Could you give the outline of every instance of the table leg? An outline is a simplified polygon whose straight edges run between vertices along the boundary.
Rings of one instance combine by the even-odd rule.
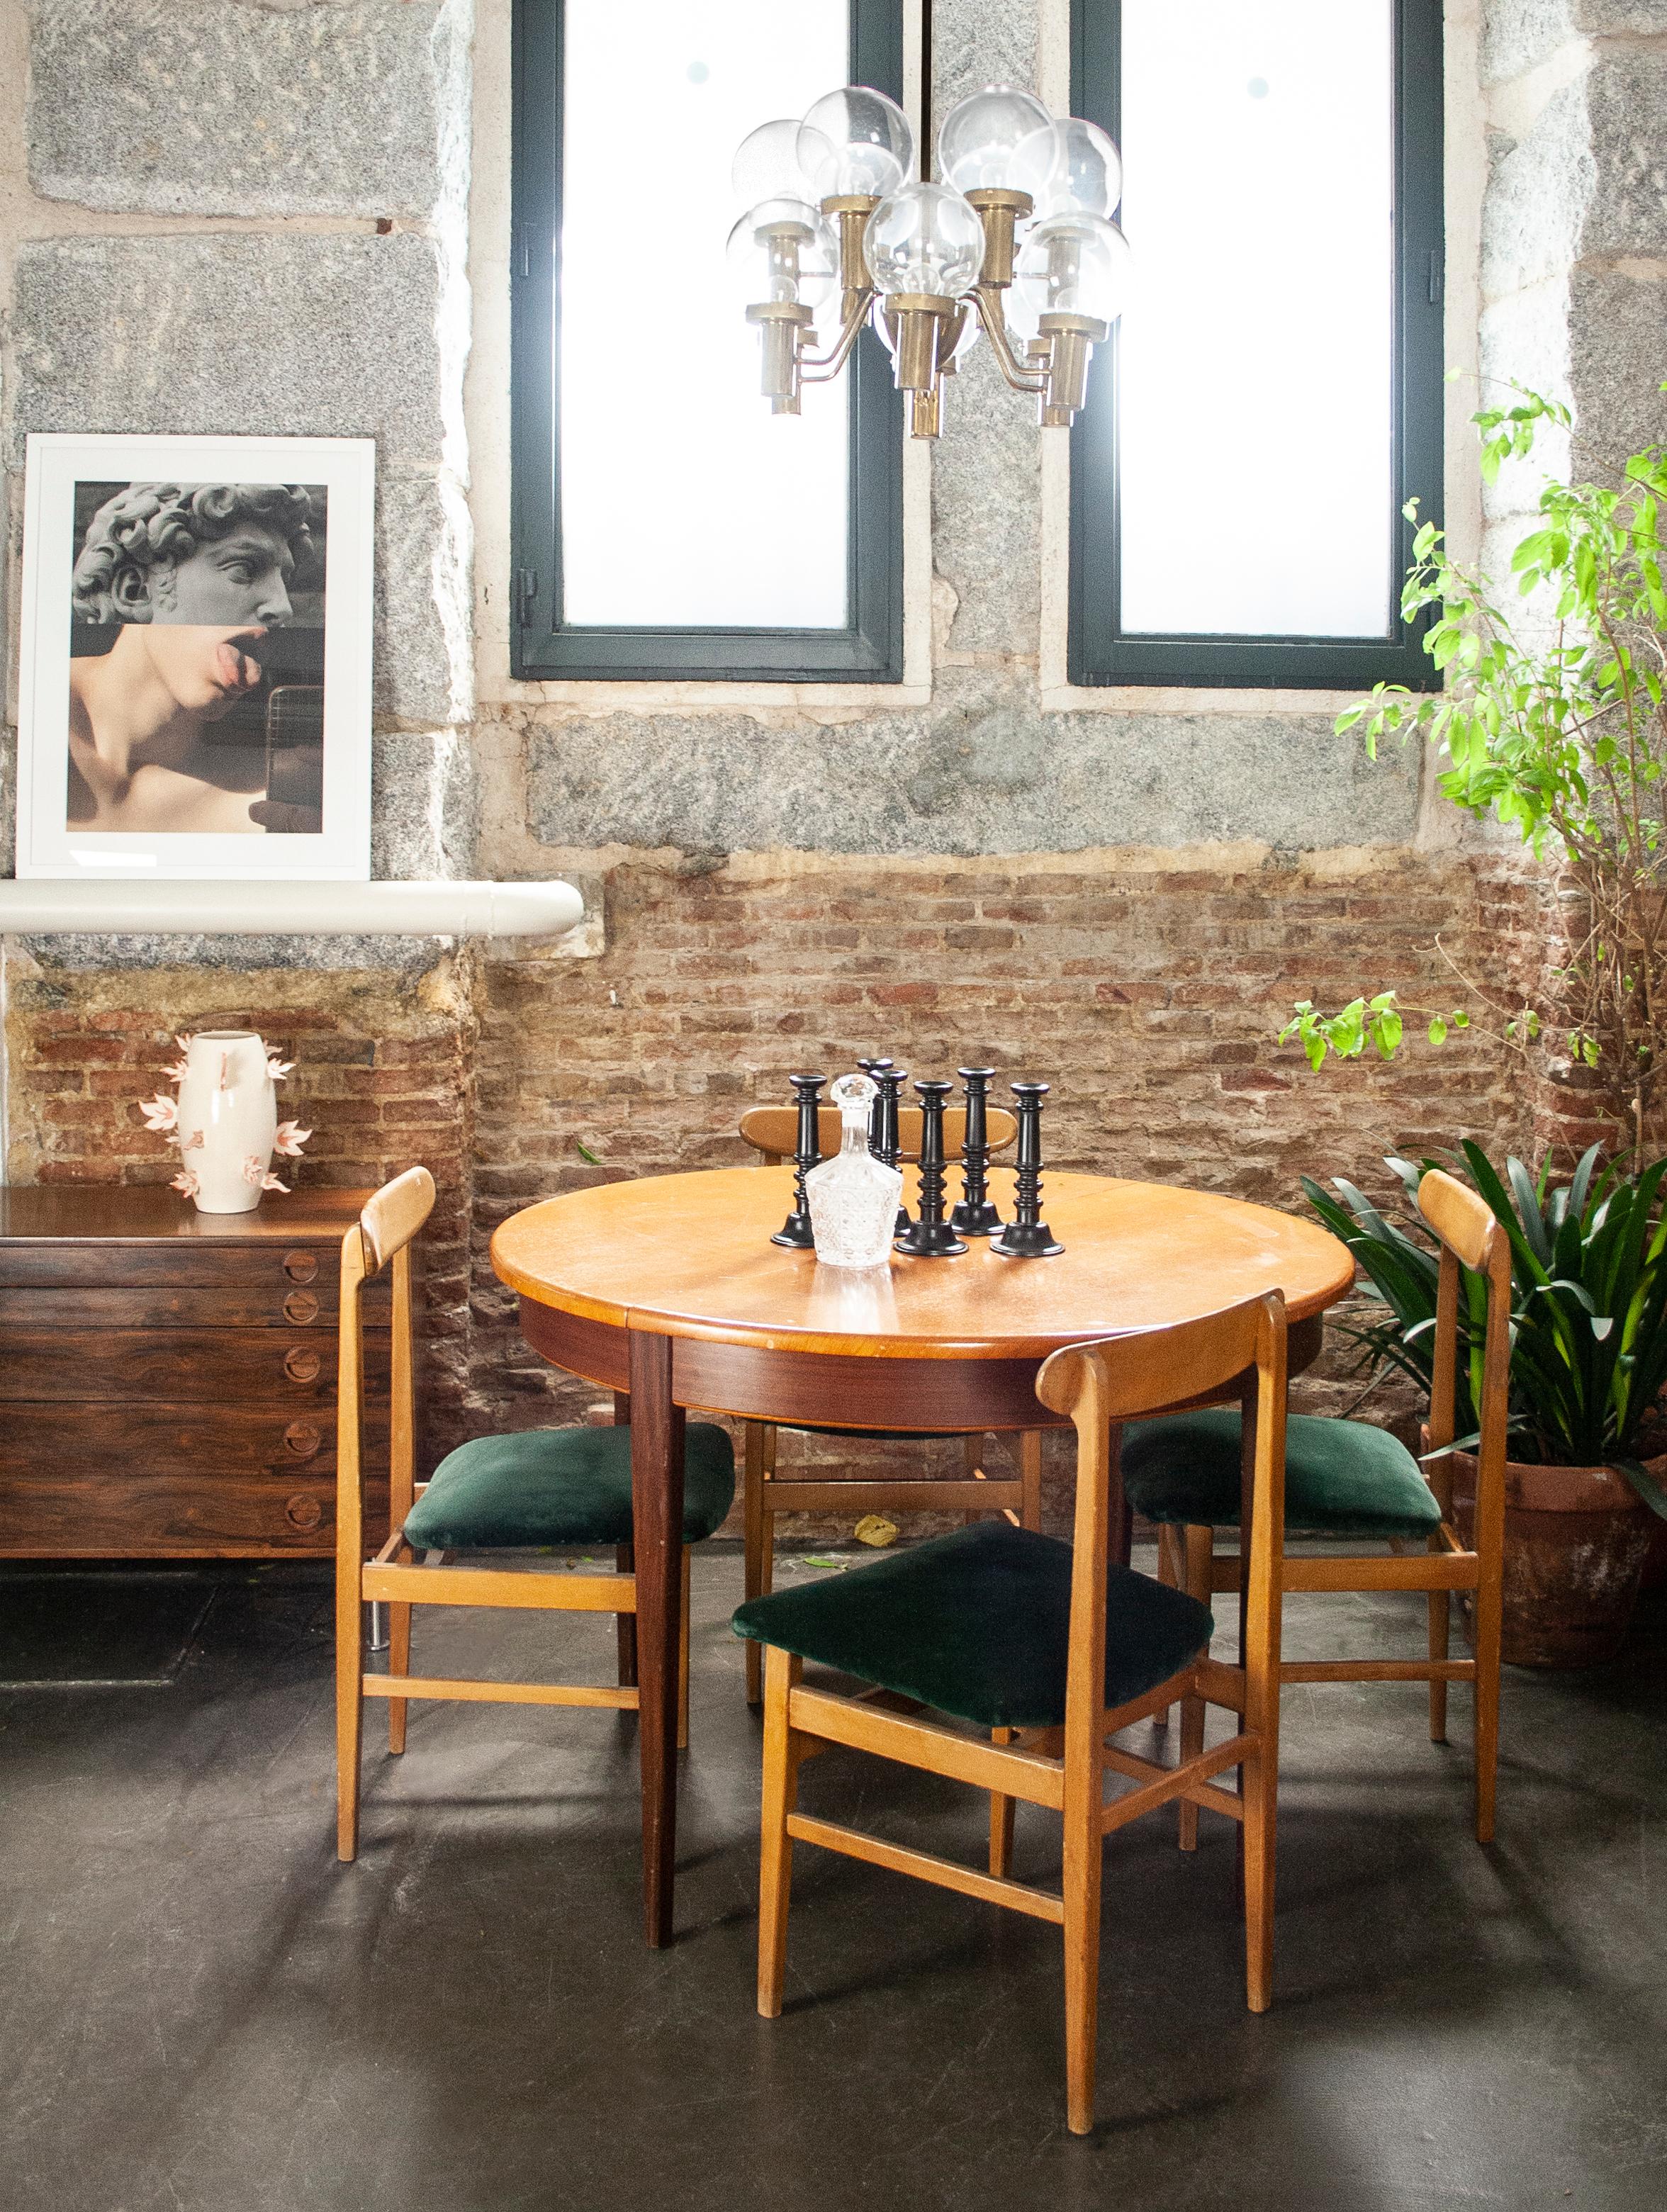
[[[672,1340],[633,1330],[630,1336],[630,1420],[642,1795],[643,1902],[646,1941],[662,1948],[672,1939],[678,1713],[678,1658],[681,1633],[681,1560],[684,1508],[684,1412],[672,1398]]]

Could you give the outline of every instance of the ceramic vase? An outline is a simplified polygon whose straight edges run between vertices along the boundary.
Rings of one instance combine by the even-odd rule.
[[[200,1212],[235,1215],[254,1210],[265,1190],[284,1192],[288,1188],[271,1170],[274,1152],[294,1158],[311,1132],[277,1120],[275,1085],[290,1068],[271,1055],[262,1039],[252,1031],[216,1030],[179,1038],[185,1056],[167,1071],[178,1085],[177,1099],[163,1094],[140,1105],[149,1127],[169,1137],[179,1148],[183,1166],[172,1186],[192,1199]]]

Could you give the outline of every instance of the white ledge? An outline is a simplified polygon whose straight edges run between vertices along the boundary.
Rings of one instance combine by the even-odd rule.
[[[585,906],[580,891],[563,881],[519,882],[298,882],[253,881],[171,882],[34,878],[0,881],[0,933],[44,934],[63,933],[198,934],[412,934],[546,937],[565,933],[581,920]]]

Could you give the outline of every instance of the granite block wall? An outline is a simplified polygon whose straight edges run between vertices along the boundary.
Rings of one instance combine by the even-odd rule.
[[[161,1179],[171,1165],[131,1107],[171,1031],[210,1012],[244,1009],[296,1053],[296,1109],[319,1130],[307,1173],[350,1183],[427,1158],[446,1193],[429,1267],[428,1455],[484,1424],[521,1425],[587,1403],[525,1354],[485,1258],[490,1228],[511,1206],[582,1180],[739,1158],[734,1121],[796,1066],[888,1048],[922,1070],[975,1051],[1055,1083],[1054,1154],[1060,1163],[1192,1181],[1293,1206],[1304,1170],[1378,1179],[1384,1151],[1534,1131],[1516,1073],[1475,1043],[1314,1077],[1272,1037],[1290,1000],[1393,983],[1415,1002],[1448,996],[1442,956],[1500,946],[1530,966],[1539,941],[1535,894],[1511,854],[1455,842],[1418,769],[1333,734],[1333,700],[1065,696],[1048,675],[1059,506],[1045,495],[1043,438],[980,348],[958,380],[913,523],[917,661],[899,696],[514,684],[504,652],[509,0],[0,0],[0,447],[8,503],[8,605],[15,605],[23,438],[36,428],[369,434],[378,442],[374,866],[380,875],[582,876],[596,908],[576,958],[389,939],[48,939],[3,947],[11,1178]],[[1455,356],[1574,398],[1583,459],[1664,427],[1657,386],[1667,367],[1667,7],[1655,0],[1452,1],[1449,183],[1455,240],[1474,236],[1481,318],[1453,324]],[[936,109],[997,78],[1066,100],[1065,0],[936,0],[933,45]],[[1489,548],[1507,546],[1534,487],[1504,477],[1486,517]],[[16,653],[11,645],[0,808],[9,806]]]

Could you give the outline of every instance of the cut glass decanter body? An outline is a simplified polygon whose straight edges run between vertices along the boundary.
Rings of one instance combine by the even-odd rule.
[[[878,1089],[867,1076],[849,1073],[833,1083],[829,1096],[842,1113],[843,1135],[840,1153],[812,1169],[804,1180],[818,1262],[849,1268],[872,1267],[889,1261],[903,1178],[901,1172],[872,1156],[868,1147],[869,1109]]]

